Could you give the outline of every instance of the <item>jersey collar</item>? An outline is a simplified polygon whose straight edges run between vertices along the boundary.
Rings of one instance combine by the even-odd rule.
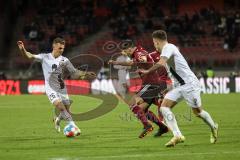
[[[58,59],[62,56],[61,55],[56,58],[54,57],[52,51],[50,54],[53,59]]]

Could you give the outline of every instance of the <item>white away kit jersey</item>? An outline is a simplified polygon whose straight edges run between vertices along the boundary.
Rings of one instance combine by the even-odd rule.
[[[71,62],[70,63],[69,59],[63,56],[60,56],[56,58],[53,57],[52,53],[49,53],[45,54],[39,54],[34,56],[37,61],[41,62],[45,80],[45,85],[47,89],[49,87],[56,91],[63,89],[65,89],[65,85],[63,79],[63,73],[66,68],[70,74],[74,73],[78,69],[75,69]]]
[[[176,81],[177,81],[182,85],[193,82],[198,82],[198,80],[194,73],[191,70],[187,62],[180,52],[178,48],[174,45],[170,43],[168,43],[164,45],[164,46],[161,53],[161,57],[165,57],[168,58],[168,69],[171,73],[175,80]]]

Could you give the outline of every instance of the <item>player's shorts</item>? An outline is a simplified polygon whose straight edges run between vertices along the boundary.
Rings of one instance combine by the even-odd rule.
[[[161,92],[163,92],[166,88],[167,90],[167,86],[166,82],[164,82],[158,85],[154,85],[150,84],[144,85],[141,89],[137,94],[139,96],[144,100],[144,102],[148,103],[150,105],[160,98],[161,96],[162,98]]]
[[[197,82],[191,82],[193,83],[188,83],[177,87],[173,89],[166,94],[164,98],[177,102],[182,101],[180,100],[185,99],[187,103],[190,107],[195,108],[201,107],[201,95],[200,97],[201,92],[201,88],[199,83]]]
[[[55,91],[51,88],[50,87],[46,87],[46,95],[47,95],[49,99],[52,104],[57,100],[63,101],[61,102],[65,105],[70,105],[71,103],[69,97],[67,93],[67,90],[65,88],[57,91]]]

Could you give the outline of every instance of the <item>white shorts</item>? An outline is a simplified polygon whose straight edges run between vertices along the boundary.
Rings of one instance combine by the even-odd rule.
[[[46,95],[47,95],[49,99],[52,104],[57,100],[63,101],[61,102],[65,105],[70,105],[71,103],[69,97],[67,93],[67,90],[66,89],[62,89],[58,91],[54,91],[52,88],[48,87],[46,87]]]
[[[182,101],[180,100],[185,99],[188,105],[192,107],[192,108],[196,108],[201,107],[201,98],[200,93],[201,95],[201,89],[199,83],[195,82],[191,83],[190,83],[174,88],[166,94],[164,98],[177,102]]]

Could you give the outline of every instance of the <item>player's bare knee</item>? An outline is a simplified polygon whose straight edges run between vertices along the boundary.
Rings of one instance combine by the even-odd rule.
[[[136,104],[139,105],[143,104],[144,102],[144,100],[142,99],[137,99]]]
[[[53,105],[61,111],[65,110],[66,109],[62,102],[59,100],[55,100],[57,101],[54,101]]]
[[[167,99],[163,99],[162,104],[161,102],[161,107],[173,108],[177,103],[177,102]]]
[[[129,106],[136,105],[136,104],[139,105],[144,102],[141,97],[135,95],[135,96],[132,97],[129,103]]]
[[[199,106],[198,108],[192,108],[193,113],[198,117],[199,117],[199,113],[200,114],[202,110]]]
[[[148,109],[149,107],[149,104],[143,101],[143,103],[142,103],[138,106],[144,110],[145,113]]]

